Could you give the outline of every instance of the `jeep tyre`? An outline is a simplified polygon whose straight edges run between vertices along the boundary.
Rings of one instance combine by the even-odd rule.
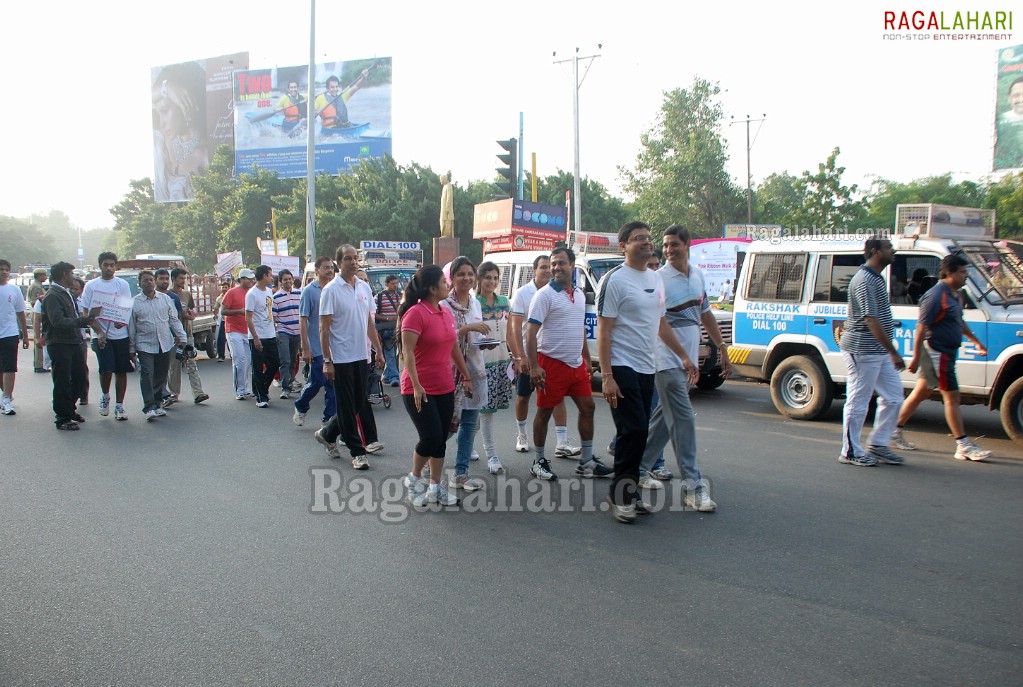
[[[1000,415],[1003,426],[1007,434],[1014,442],[1023,444],[1023,378],[1019,378],[1009,386],[1001,400],[1000,407]]]
[[[833,383],[827,374],[813,358],[806,356],[794,356],[784,360],[774,371],[771,378],[771,395],[774,405],[782,415],[791,419],[806,420],[816,419],[829,409],[834,396]]]

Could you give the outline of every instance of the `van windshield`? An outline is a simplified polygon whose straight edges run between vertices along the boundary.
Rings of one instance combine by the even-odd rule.
[[[984,242],[960,244],[960,249],[963,255],[970,263],[968,269],[970,280],[975,283],[987,301],[996,304],[1008,305],[1023,303],[1023,243],[1012,241],[997,241],[992,243]]]
[[[623,262],[624,258],[620,256],[595,259],[592,258],[588,259],[588,264],[594,280],[594,290],[599,282],[607,272]]]

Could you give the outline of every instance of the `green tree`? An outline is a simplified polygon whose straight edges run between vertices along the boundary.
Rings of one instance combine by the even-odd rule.
[[[152,181],[148,178],[130,181],[130,189],[121,201],[109,210],[115,219],[114,231],[119,233],[118,242],[118,257],[126,258],[141,253],[174,253],[176,249],[174,235],[167,229],[165,221],[167,214],[174,210],[170,204],[157,203],[153,201],[153,190]]]
[[[997,181],[990,184],[982,207],[995,208],[998,236],[1002,238],[1012,238],[1023,241],[1023,174],[1007,174]]]
[[[866,214],[870,228],[889,229],[894,228],[896,211],[898,204],[937,203],[967,207],[984,207],[987,187],[971,180],[953,184],[951,172],[946,174],[918,179],[905,183],[882,179],[876,181],[867,199],[869,208]]]
[[[637,156],[634,170],[618,168],[626,183],[625,190],[634,196],[639,216],[658,229],[677,222],[687,226],[695,236],[719,236],[724,224],[737,221],[745,217],[744,196],[729,177],[725,169],[728,158],[721,135],[723,111],[719,98],[720,87],[697,76],[689,90],[680,88],[666,93],[654,127],[641,136],[641,149]]]
[[[793,217],[802,204],[800,195],[795,186],[797,178],[787,172],[771,173],[754,191],[755,218],[758,224],[775,224],[783,226],[791,226],[793,222]]]
[[[836,146],[825,162],[820,164],[815,175],[806,170],[793,186],[801,199],[801,206],[792,214],[790,227],[830,229],[854,226],[867,214],[864,203],[853,197],[858,191],[858,185],[843,186],[840,179],[846,168],[837,166],[837,158],[841,150]]]
[[[26,221],[7,216],[0,216],[0,257],[9,260],[12,266],[12,272],[18,272],[22,266],[32,264],[51,264],[60,259],[69,259],[65,257],[60,257],[50,235],[39,232],[36,226]]]

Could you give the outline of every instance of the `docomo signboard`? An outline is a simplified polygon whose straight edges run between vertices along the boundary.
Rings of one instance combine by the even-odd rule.
[[[509,250],[548,250],[566,238],[566,213],[564,208],[511,199],[505,199],[476,205],[474,209],[473,238],[483,239],[485,252]]]
[[[270,267],[274,275],[279,274],[283,269],[287,269],[293,275],[301,275],[299,268],[300,259],[296,256],[261,254],[261,264],[266,265]]]
[[[230,273],[244,262],[241,251],[233,251],[228,253],[218,254],[218,260],[215,266],[215,272],[219,279]]]

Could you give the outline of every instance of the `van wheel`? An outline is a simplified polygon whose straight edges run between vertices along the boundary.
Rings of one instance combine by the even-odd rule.
[[[771,378],[771,395],[773,403],[781,414],[791,419],[810,420],[819,417],[830,407],[834,394],[833,383],[815,360],[807,356],[794,356],[783,361],[775,370]]]
[[[1010,438],[1017,443],[1023,443],[1023,377],[1010,384],[1000,403],[1000,414],[1003,427]]]
[[[212,332],[207,332],[205,336],[204,345],[204,349],[209,359],[213,361],[217,356],[215,328]]]
[[[701,390],[707,391],[716,389],[723,385],[726,379],[720,375],[721,369],[717,368],[707,373],[701,373],[696,386]]]

